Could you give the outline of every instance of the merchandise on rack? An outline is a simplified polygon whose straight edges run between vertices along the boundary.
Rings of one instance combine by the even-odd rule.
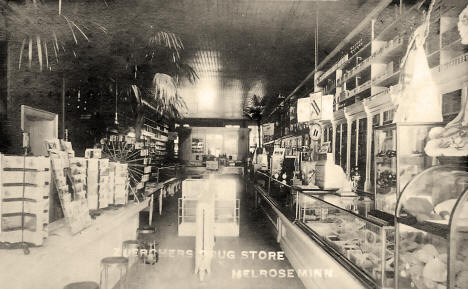
[[[84,183],[75,183],[74,179],[82,181],[84,178],[84,171],[75,169],[76,176],[72,176],[72,171],[68,155],[62,158],[57,155],[51,155],[52,173],[55,187],[57,190],[65,218],[70,228],[72,234],[76,234],[91,225],[91,219],[89,214],[88,203],[86,197]],[[83,162],[83,159],[78,162],[75,162],[75,165]]]
[[[38,246],[43,245],[44,239],[48,237],[49,207],[50,179],[50,162],[48,158],[44,157],[16,156],[7,156],[0,153],[0,214],[1,218],[0,233],[0,242],[11,243],[30,243]]]

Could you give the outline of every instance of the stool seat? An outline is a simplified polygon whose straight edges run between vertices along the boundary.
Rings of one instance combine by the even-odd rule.
[[[127,245],[133,245],[131,244],[139,245],[140,243],[140,241],[136,240],[126,240],[122,242],[123,247],[124,246]]]
[[[138,234],[151,234],[156,232],[156,229],[154,228],[148,227],[150,228],[138,228],[137,231]]]
[[[118,281],[121,289],[126,288],[126,277],[129,263],[129,259],[125,257],[119,256],[111,256],[113,257],[108,257],[101,259],[100,285],[100,289],[110,289],[109,280],[109,270],[115,269],[119,269],[119,277]]]
[[[122,264],[128,264],[128,258],[119,256],[114,256],[112,257],[108,257],[104,258],[101,260],[101,264],[105,265]]]
[[[68,284],[62,289],[99,289],[99,284],[89,281],[85,281],[83,282],[77,282]]]

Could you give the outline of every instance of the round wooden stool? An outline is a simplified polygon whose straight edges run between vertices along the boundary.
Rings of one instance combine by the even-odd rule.
[[[122,242],[122,249],[121,256],[123,257],[127,257],[129,260],[129,264],[130,266],[135,263],[136,259],[137,261],[139,256],[140,241],[136,240],[127,240]]]
[[[99,289],[99,284],[89,281],[84,281],[82,282],[77,282],[68,284],[62,289]]]
[[[106,257],[101,260],[100,283],[100,289],[108,289],[109,283],[109,269],[114,268],[119,269],[119,276],[120,288],[126,288],[126,275],[128,270],[128,266],[129,260],[125,257]],[[114,288],[113,284],[110,288]]]

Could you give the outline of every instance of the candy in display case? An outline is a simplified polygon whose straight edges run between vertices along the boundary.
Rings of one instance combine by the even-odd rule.
[[[447,288],[466,288],[468,279],[468,206],[467,202],[468,194],[468,168],[450,165],[432,167],[418,174],[406,187],[402,192],[397,205],[396,216],[396,235],[397,239],[396,254],[396,288],[438,289]]]
[[[402,190],[413,177],[425,169],[433,165],[433,159],[424,153],[424,148],[428,138],[429,130],[439,124],[435,123],[414,124],[408,123],[397,123],[376,128],[374,132],[375,156],[374,155],[375,181],[375,210],[393,215],[395,211],[396,202],[399,195]]]
[[[336,201],[335,204],[327,202],[325,196],[321,196],[299,193],[298,196],[298,216],[297,221],[310,230],[322,240],[326,247],[332,250],[343,265],[349,270],[361,277],[360,279],[375,288],[392,288],[394,285],[394,248],[395,232],[393,227],[377,220],[368,219],[350,210],[340,207]]]

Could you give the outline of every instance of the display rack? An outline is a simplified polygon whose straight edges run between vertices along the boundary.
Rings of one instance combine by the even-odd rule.
[[[51,160],[54,184],[59,196],[65,218],[72,234],[76,234],[91,225],[91,218],[89,214],[88,201],[86,198],[86,189],[83,177],[85,175],[85,171],[74,169],[74,175],[72,175],[71,164],[70,166],[71,160],[66,157],[62,154],[51,154]],[[74,160],[74,164],[83,163],[77,160]]]
[[[27,247],[31,244],[37,246],[43,245],[44,239],[48,237],[49,209],[50,177],[51,173],[50,168],[50,160],[45,157],[15,156],[7,156],[0,153],[0,217],[1,221],[0,230],[0,248],[23,248],[26,254],[30,253]]]
[[[102,148],[103,156],[109,159],[110,161],[126,165],[128,173],[128,187],[135,200],[139,202],[139,198],[142,198],[140,191],[145,188],[145,184],[149,179],[151,172],[151,159],[149,153],[149,149],[145,148],[143,142],[137,142],[134,138],[121,135],[112,135],[102,140]]]

